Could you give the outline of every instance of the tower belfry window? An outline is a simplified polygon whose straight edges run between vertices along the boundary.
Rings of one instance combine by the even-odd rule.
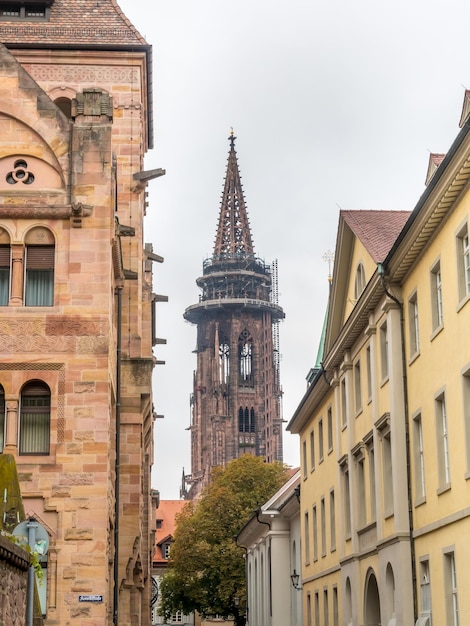
[[[240,334],[239,341],[239,375],[241,384],[251,386],[253,383],[253,375],[252,348],[253,350],[252,341],[252,337],[246,329]]]
[[[223,383],[228,382],[229,378],[230,370],[229,366],[230,360],[230,348],[228,342],[223,340],[219,347],[219,357],[220,377],[220,381]]]

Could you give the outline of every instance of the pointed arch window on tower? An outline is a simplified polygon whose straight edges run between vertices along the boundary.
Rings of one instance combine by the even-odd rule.
[[[244,433],[255,433],[255,412],[252,406],[250,410],[247,406],[246,408],[240,407],[238,413],[238,420],[239,432]]]
[[[219,347],[219,359],[220,381],[223,383],[228,383],[230,371],[229,365],[230,361],[230,348],[228,342],[224,339],[222,339],[222,342]]]
[[[239,343],[239,376],[240,384],[246,386],[253,386],[253,344],[252,337],[246,329],[240,334],[238,345]]]

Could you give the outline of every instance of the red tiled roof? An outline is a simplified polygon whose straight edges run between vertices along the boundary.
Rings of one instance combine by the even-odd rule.
[[[176,517],[188,502],[184,500],[161,500],[158,509],[156,509],[156,520],[161,520],[161,527],[156,530],[155,541],[156,546],[153,558],[153,563],[165,562],[168,560],[163,558],[161,546],[165,541],[172,538],[174,534],[176,526]]]
[[[50,19],[46,21],[22,21],[18,20],[10,21],[0,17],[0,41],[8,46],[30,44],[54,46],[62,45],[85,46],[97,47],[149,45],[125,16],[115,0],[54,0],[50,9]]]
[[[406,211],[372,210],[342,210],[340,213],[342,217],[356,236],[362,243],[371,256],[375,263],[383,262],[412,212]]]

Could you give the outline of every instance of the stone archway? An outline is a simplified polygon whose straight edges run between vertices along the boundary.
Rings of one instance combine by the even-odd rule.
[[[366,579],[365,587],[364,616],[364,626],[381,626],[380,598],[376,577],[373,571],[369,570]]]

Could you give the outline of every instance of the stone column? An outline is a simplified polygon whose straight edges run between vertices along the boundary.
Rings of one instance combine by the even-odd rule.
[[[12,262],[12,279],[11,283],[10,306],[23,306],[23,294],[24,260],[24,248],[22,244],[15,244],[11,246]]]
[[[3,452],[6,454],[10,454],[16,456],[18,453],[18,402],[17,398],[12,398],[6,395],[6,428],[5,443]]]

